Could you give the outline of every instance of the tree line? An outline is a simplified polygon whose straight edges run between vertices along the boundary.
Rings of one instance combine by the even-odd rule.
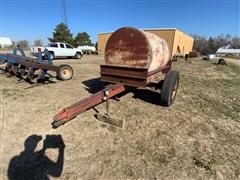
[[[63,24],[65,23],[59,23],[61,24],[57,25],[52,34],[52,37],[50,37],[47,39],[51,42],[62,42],[70,44],[75,47],[80,46],[87,45],[94,46],[94,45],[91,41],[90,37],[87,32],[80,32],[74,37],[67,25]],[[25,40],[19,40],[21,41],[13,42],[13,47],[29,48],[29,41]],[[43,46],[43,42],[39,39],[35,39],[37,40],[34,40],[34,46]],[[96,44],[97,46],[97,43]]]
[[[53,33],[51,34],[54,35],[50,38],[47,39],[51,42],[62,42],[71,44],[71,45],[76,47],[78,46],[89,45],[93,46],[94,45],[91,41],[90,37],[87,32],[79,32],[74,38],[72,33],[71,33],[69,28],[63,23],[59,23],[61,24],[57,25]]]
[[[207,38],[206,37],[195,34],[191,36],[194,38],[193,51],[199,52],[199,53],[203,55],[214,54],[220,47],[225,46],[229,44],[236,48],[240,48],[240,37],[238,36],[232,36],[228,34],[221,34],[215,37],[211,37]],[[52,36],[47,39],[51,42],[63,42],[68,43],[75,47],[85,45],[95,45],[92,43],[90,37],[87,32],[80,32],[74,37],[67,25],[63,24],[65,23],[59,23],[55,28],[52,34]],[[25,48],[29,47],[29,42],[26,40],[22,40],[15,43],[14,44],[15,46]],[[36,46],[42,46],[43,42],[39,39],[35,39],[34,44]],[[95,46],[97,46],[96,42]]]
[[[202,55],[215,54],[216,52],[219,48],[230,44],[234,47],[240,49],[240,37],[236,36],[232,36],[228,34],[222,34],[215,37],[211,37],[207,38],[203,36],[200,36],[195,34],[191,36],[194,38],[193,51],[195,51],[201,53]]]

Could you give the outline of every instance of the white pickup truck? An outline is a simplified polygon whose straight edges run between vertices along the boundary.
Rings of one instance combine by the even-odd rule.
[[[66,58],[73,57],[78,59],[82,59],[81,58],[83,54],[82,50],[78,48],[74,48],[70,45],[66,43],[56,42],[54,43],[50,43],[49,46],[43,47],[38,46],[36,47],[32,47],[30,48],[31,52],[31,54],[37,56],[39,52],[42,52],[43,57],[45,54],[43,52],[45,49],[46,48],[49,52],[52,59],[57,58],[68,57]]]

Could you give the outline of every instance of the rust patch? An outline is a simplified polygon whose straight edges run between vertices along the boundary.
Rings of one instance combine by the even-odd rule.
[[[105,53],[105,60],[106,64],[111,65],[119,65],[129,67],[135,67],[148,68],[149,64],[150,48],[148,42],[146,38],[142,32],[136,29],[132,28],[122,28],[113,33],[113,34],[109,39],[106,46]]]

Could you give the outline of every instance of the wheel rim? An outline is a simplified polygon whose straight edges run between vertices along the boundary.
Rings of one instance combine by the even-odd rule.
[[[61,72],[62,76],[64,79],[68,79],[71,78],[72,72],[69,68],[63,68]]]
[[[179,82],[179,80],[177,80],[173,88],[172,93],[172,100],[174,100],[176,96]]]

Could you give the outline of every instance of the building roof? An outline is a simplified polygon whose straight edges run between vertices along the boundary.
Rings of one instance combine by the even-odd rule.
[[[162,30],[177,30],[177,28],[141,28],[140,30],[146,31],[147,30],[159,30],[157,31]],[[109,32],[102,32],[97,34],[107,34],[112,33],[115,31],[111,31]]]
[[[240,49],[231,49],[219,48],[216,53],[230,54],[240,54]]]
[[[0,37],[0,45],[12,45],[12,42],[10,38],[6,37]]]
[[[167,31],[165,30],[173,31],[177,30],[181,32],[187,36],[191,37],[192,39],[193,37],[180,30],[176,28],[140,28],[140,30],[147,31]],[[98,33],[98,35],[105,34],[109,34],[115,32],[113,31],[111,32],[104,32]]]

